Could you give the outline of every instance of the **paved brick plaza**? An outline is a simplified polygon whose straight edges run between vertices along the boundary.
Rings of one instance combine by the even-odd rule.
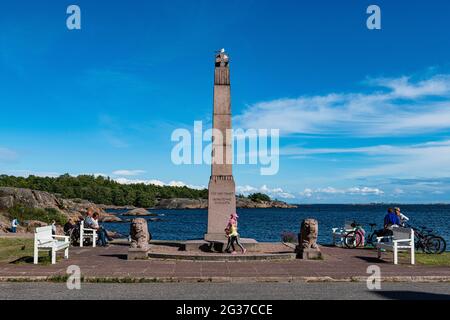
[[[284,261],[253,261],[231,262],[218,261],[212,262],[198,261],[160,260],[130,261],[126,260],[127,246],[113,245],[107,248],[70,248],[70,260],[59,260],[56,265],[35,265],[27,263],[14,264],[0,263],[0,277],[4,280],[11,277],[23,277],[32,279],[38,277],[49,277],[61,275],[65,275],[66,269],[69,265],[78,265],[84,277],[88,278],[95,277],[102,278],[106,277],[121,278],[139,278],[153,279],[161,281],[269,281],[290,281],[310,279],[308,280],[324,280],[325,276],[337,280],[348,280],[354,277],[367,277],[366,270],[369,265],[376,264],[381,267],[382,276],[387,278],[394,277],[425,277],[429,280],[435,277],[450,279],[450,267],[410,266],[404,260],[397,266],[393,265],[391,254],[385,254],[385,262],[380,262],[376,257],[376,252],[372,250],[349,250],[338,248],[322,247],[322,251],[325,255],[325,260],[313,261],[296,260]]]

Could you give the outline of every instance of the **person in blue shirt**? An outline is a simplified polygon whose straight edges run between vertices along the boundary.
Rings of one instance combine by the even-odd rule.
[[[392,225],[397,225],[397,226],[401,225],[401,222],[399,217],[394,211],[391,207],[390,209],[389,207],[388,212],[384,219],[384,228],[387,229],[390,227],[394,226]]]

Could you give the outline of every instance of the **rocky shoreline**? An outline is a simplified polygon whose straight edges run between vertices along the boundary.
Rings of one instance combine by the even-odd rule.
[[[99,213],[101,222],[125,222],[115,214],[106,211],[115,210],[124,210],[129,211],[123,215],[131,218],[135,216],[154,216],[156,215],[144,209],[131,206],[115,206],[96,204],[86,200],[78,199],[62,199],[57,195],[41,191],[27,189],[4,187],[0,187],[0,232],[6,233],[10,226],[10,216],[8,211],[17,206],[36,209],[54,209],[69,219],[79,220],[82,219],[87,209],[90,208]],[[176,210],[197,209],[207,209],[208,205],[207,199],[172,198],[174,199],[160,199],[154,207],[149,209],[172,209]],[[237,208],[280,208],[285,209],[298,207],[281,201],[260,201],[256,202],[246,198],[237,197]],[[42,221],[44,217],[37,217],[33,220],[27,221],[17,230],[22,233],[34,231],[34,227],[47,225]]]
[[[119,217],[106,212],[102,207],[88,201],[80,199],[64,199],[60,198],[56,195],[46,192],[34,190],[17,188],[4,187],[0,187],[0,232],[7,232],[10,226],[10,218],[8,211],[17,206],[35,209],[54,209],[68,219],[70,218],[76,220],[82,219],[87,209],[90,208],[99,213],[101,222],[118,222],[122,221]],[[41,221],[39,216],[34,219],[36,220],[24,221],[18,229],[18,233],[31,232],[34,227],[44,226],[48,224]],[[58,229],[63,229],[59,225]]]
[[[208,209],[208,200],[206,199],[173,198],[171,199],[160,199],[155,206],[149,209],[164,210],[178,210],[201,209]],[[299,206],[294,205],[281,201],[253,201],[249,199],[245,198],[236,198],[236,204],[237,208],[278,208],[285,209],[296,208]],[[102,209],[107,210],[130,210],[137,209],[136,207],[128,206],[117,206],[99,205]]]

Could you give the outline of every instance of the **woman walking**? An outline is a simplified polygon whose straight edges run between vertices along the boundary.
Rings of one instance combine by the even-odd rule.
[[[232,250],[231,254],[236,254],[235,247],[235,242],[241,249],[243,254],[245,254],[246,250],[239,240],[239,236],[238,231],[237,224],[238,215],[235,213],[230,216],[230,219],[227,226],[228,227],[224,230],[228,238],[228,242],[227,247],[225,251],[228,252],[230,251],[230,247],[232,247],[233,251]]]

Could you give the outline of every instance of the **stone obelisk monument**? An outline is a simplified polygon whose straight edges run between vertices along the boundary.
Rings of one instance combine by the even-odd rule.
[[[215,64],[214,87],[213,133],[212,142],[212,171],[209,183],[208,212],[208,228],[205,237],[206,241],[225,240],[224,230],[226,226],[230,215],[236,212],[235,184],[232,172],[232,160],[233,156],[232,151],[231,118],[231,99],[230,80],[229,57],[223,48],[221,51],[216,54]]]

